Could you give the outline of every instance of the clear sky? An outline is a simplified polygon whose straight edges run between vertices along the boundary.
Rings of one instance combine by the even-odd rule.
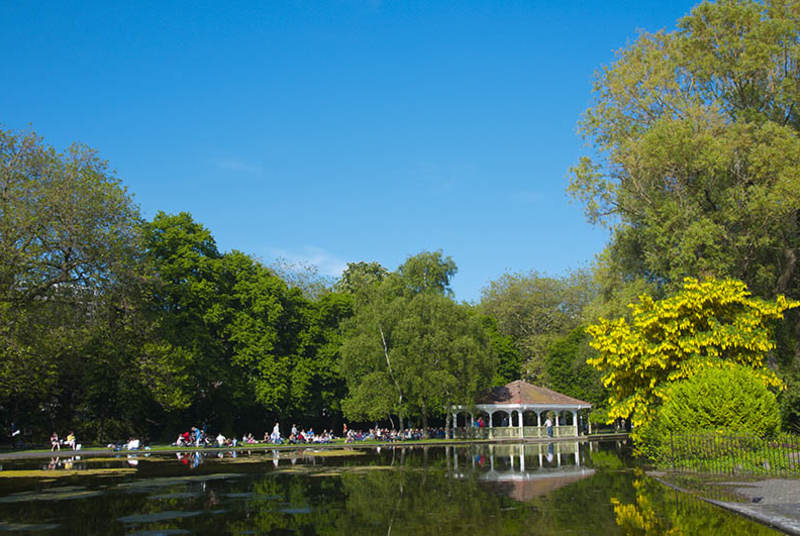
[[[160,211],[187,211],[211,230],[222,250],[239,249],[270,263],[276,256],[316,263],[323,273],[337,275],[347,261],[376,261],[393,270],[410,254],[440,248],[460,266],[453,283],[457,299],[477,301],[482,287],[507,270],[557,274],[589,264],[608,238],[605,232],[586,223],[580,205],[572,204],[565,193],[567,171],[585,149],[576,131],[577,120],[590,103],[593,72],[612,61],[615,51],[635,38],[637,30],[671,29],[695,2],[654,0],[606,1],[396,1],[364,0],[85,2],[0,0],[0,124],[7,129],[32,129],[60,149],[76,140],[97,148],[129,188],[147,219]]]

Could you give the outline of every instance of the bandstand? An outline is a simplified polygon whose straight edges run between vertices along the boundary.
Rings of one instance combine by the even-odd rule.
[[[536,386],[518,379],[506,385],[495,388],[471,407],[455,406],[451,407],[452,415],[453,437],[476,437],[489,439],[520,438],[548,438],[545,424],[548,412],[553,412],[553,437],[575,437],[579,435],[579,422],[591,408],[591,404],[543,387]],[[483,416],[485,416],[484,426],[475,426]]]

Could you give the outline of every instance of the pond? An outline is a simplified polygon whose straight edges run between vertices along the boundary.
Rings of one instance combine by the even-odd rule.
[[[31,534],[167,535],[188,534],[317,534],[392,535],[623,534],[661,534],[676,528],[684,534],[775,534],[770,529],[663,486],[633,466],[624,443],[613,441],[502,445],[369,447],[352,450],[261,451],[209,454],[194,453],[111,458],[60,458],[6,462],[0,472],[0,532]]]

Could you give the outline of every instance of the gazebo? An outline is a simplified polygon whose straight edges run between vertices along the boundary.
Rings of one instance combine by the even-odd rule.
[[[543,387],[536,386],[518,379],[502,387],[497,387],[483,397],[473,406],[452,406],[453,436],[480,437],[492,439],[509,438],[528,438],[547,437],[544,421],[548,412],[553,412],[555,416],[553,424],[553,437],[574,437],[579,435],[579,412],[591,409],[591,404]],[[483,426],[476,426],[481,415],[486,413],[487,419]],[[458,425],[458,415],[463,415],[463,425]]]

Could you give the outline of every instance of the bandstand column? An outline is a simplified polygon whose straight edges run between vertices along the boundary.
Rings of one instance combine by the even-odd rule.
[[[572,411],[575,436],[579,436],[578,425],[578,416],[577,411]]]

